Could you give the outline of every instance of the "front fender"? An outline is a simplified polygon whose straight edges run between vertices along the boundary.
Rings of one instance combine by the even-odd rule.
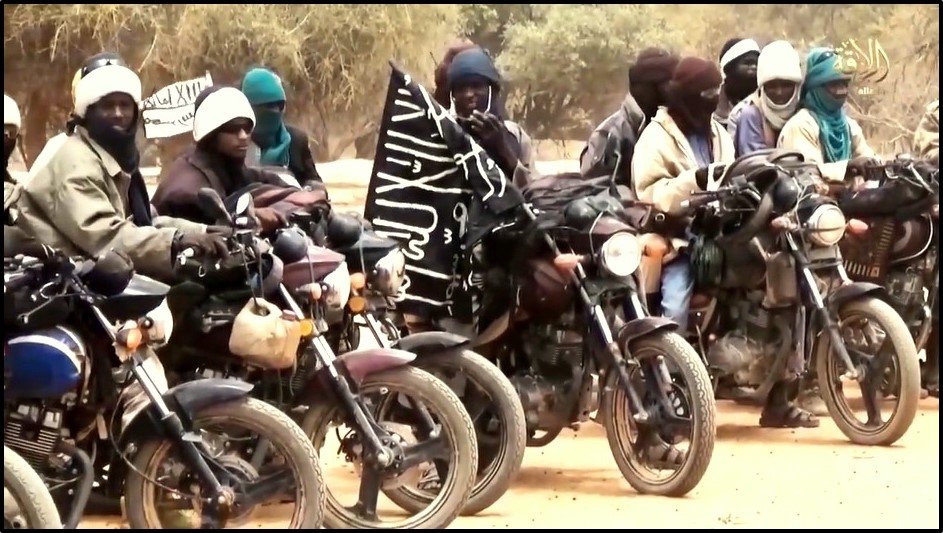
[[[338,357],[333,363],[335,367],[345,369],[358,386],[362,383],[365,378],[372,374],[411,363],[416,357],[415,353],[399,349],[371,348],[348,352]]]
[[[413,333],[396,341],[393,345],[394,348],[413,353],[420,357],[439,353],[466,346],[472,342],[468,338],[458,335],[446,332],[434,331]]]
[[[865,282],[854,282],[842,285],[828,294],[827,299],[827,303],[832,310],[837,310],[840,306],[849,301],[868,295],[883,299],[885,298],[886,294],[884,287],[873,283]]]
[[[235,400],[248,396],[254,385],[235,379],[206,378],[182,383],[168,390],[162,397],[169,410],[177,414],[186,425],[192,419],[192,415],[202,409],[210,406]],[[160,416],[155,405],[151,404],[137,414],[122,432],[119,441],[119,450],[130,439],[139,435],[148,434],[164,435]]]
[[[635,340],[646,336],[654,332],[663,330],[672,331],[678,329],[678,324],[669,318],[665,317],[649,316],[636,319],[629,322],[622,327],[617,334],[619,346],[623,347]]]
[[[337,369],[342,379],[346,373],[359,387],[369,375],[388,369],[407,365],[416,359],[416,354],[396,349],[373,348],[348,352],[336,358],[332,363],[332,367]],[[299,405],[312,405],[316,402],[328,402],[337,401],[337,386],[332,383],[334,379],[331,375],[330,367],[322,367],[309,378],[304,386],[304,393]]]

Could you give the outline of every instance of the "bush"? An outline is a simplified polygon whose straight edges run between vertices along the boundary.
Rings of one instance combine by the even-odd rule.
[[[32,159],[50,135],[61,129],[71,105],[69,89],[73,72],[84,58],[105,49],[120,52],[141,74],[146,92],[210,71],[217,82],[237,84],[246,69],[260,64],[272,68],[284,79],[289,98],[287,118],[310,132],[318,160],[332,160],[353,143],[360,156],[372,157],[389,71],[387,60],[394,59],[431,89],[432,73],[448,42],[462,34],[491,50],[506,75],[509,112],[537,139],[585,139],[596,124],[615,109],[625,94],[627,65],[641,48],[657,45],[715,60],[724,41],[733,36],[752,36],[762,43],[785,37],[803,51],[814,45],[836,45],[849,38],[879,40],[891,59],[891,72],[872,95],[852,98],[851,105],[875,148],[883,153],[908,150],[920,111],[939,94],[939,6],[853,4],[841,5],[598,5],[478,4],[394,5],[156,5],[4,4],[4,90],[18,100],[24,115],[25,150]],[[190,141],[185,135],[160,143],[163,160]]]
[[[583,136],[623,98],[627,88],[627,70],[632,58],[650,43],[660,43],[672,47],[677,43],[676,34],[655,11],[653,5],[561,5],[542,6],[535,14],[535,18],[512,24],[505,33],[504,49],[498,60],[499,66],[507,72],[511,89],[509,96],[509,112],[515,114],[532,135],[543,138],[559,135],[570,139],[572,135]]]

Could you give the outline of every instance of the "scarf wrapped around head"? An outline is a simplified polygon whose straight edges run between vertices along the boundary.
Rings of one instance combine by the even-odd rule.
[[[256,121],[252,136],[253,141],[259,146],[262,151],[260,161],[263,165],[269,165],[287,167],[290,160],[289,150],[291,139],[290,135],[284,123],[284,109],[280,111],[266,108],[256,110]],[[286,101],[286,95],[280,79],[274,72],[263,68],[256,68],[251,70],[245,75],[242,85],[242,91],[253,106],[257,106]]]
[[[809,52],[806,61],[807,71],[802,93],[802,105],[812,113],[820,129],[820,140],[826,162],[835,162],[851,159],[851,133],[842,101],[836,99],[829,94],[825,85],[833,81],[849,79],[849,76],[841,71],[838,56],[833,50],[826,48],[816,48]]]
[[[763,48],[758,59],[757,80],[759,87],[757,91],[751,99],[761,111],[766,119],[777,131],[782,130],[785,124],[795,113],[799,105],[800,87],[803,80],[799,55],[788,41],[773,41]],[[784,80],[795,82],[797,86],[790,100],[783,104],[776,104],[765,95],[763,85],[771,80]]]
[[[717,106],[720,86],[722,81],[721,73],[716,64],[711,61],[695,57],[685,57],[679,62],[667,87],[667,110],[685,135],[696,133],[707,135],[711,132],[711,117]]]
[[[631,83],[647,83],[658,84],[666,82],[670,80],[680,59],[678,56],[665,49],[654,47],[649,47],[639,53],[635,62],[629,69],[629,77]]]

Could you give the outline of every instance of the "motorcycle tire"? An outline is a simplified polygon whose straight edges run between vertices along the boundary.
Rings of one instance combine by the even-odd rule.
[[[427,372],[411,366],[404,366],[370,375],[358,386],[361,397],[378,392],[391,399],[390,393],[401,393],[415,397],[438,416],[442,434],[445,438],[449,456],[448,473],[438,494],[434,495],[412,493],[404,487],[379,489],[395,504],[414,515],[392,522],[383,522],[377,515],[367,516],[341,504],[328,486],[324,522],[326,528],[394,529],[436,529],[448,527],[465,507],[474,485],[478,462],[478,452],[472,420],[455,394],[447,385]],[[327,456],[328,449],[323,449],[331,423],[337,421],[352,427],[345,419],[347,415],[337,400],[324,399],[310,406],[301,427],[312,441],[322,460]],[[372,422],[383,426],[382,416]]]
[[[633,414],[628,397],[617,376],[612,376],[612,392],[605,395],[601,411],[610,449],[623,476],[634,489],[643,494],[677,497],[685,495],[696,487],[705,473],[712,457],[716,435],[716,416],[714,396],[710,378],[701,360],[690,344],[675,332],[660,331],[636,340],[630,346],[632,355],[641,362],[648,356],[662,356],[671,363],[686,385],[686,390],[680,391],[687,402],[686,411],[690,414],[692,429],[690,437],[691,441],[682,462],[667,479],[650,479],[642,469],[650,459],[641,457],[643,451],[637,448],[637,438],[632,435],[634,422],[630,420]]]
[[[471,516],[486,509],[499,500],[508,489],[520,468],[527,445],[527,431],[524,412],[519,396],[509,379],[491,362],[475,352],[467,350],[452,350],[420,357],[412,364],[444,380],[459,397],[472,418],[478,443],[479,461],[477,478],[468,502],[462,510],[462,516]],[[469,381],[475,390],[468,389]],[[482,405],[482,398],[488,403]]]
[[[896,390],[885,398],[878,398],[877,402],[894,400],[896,404],[890,419],[876,427],[868,422],[862,423],[854,414],[843,393],[843,384],[838,376],[843,373],[844,364],[830,347],[831,343],[826,333],[822,333],[817,346],[816,367],[820,392],[830,415],[840,430],[855,444],[889,446],[902,437],[912,424],[917,412],[921,389],[919,360],[914,342],[906,323],[890,305],[878,298],[864,297],[843,304],[838,311],[839,322],[845,322],[859,316],[878,323],[893,347],[893,362],[888,368],[895,374],[887,378]]]
[[[192,416],[195,428],[218,421],[255,431],[268,440],[292,468],[296,482],[295,507],[288,529],[316,529],[322,527],[325,495],[319,460],[308,438],[288,416],[273,406],[254,398],[244,398],[202,409]],[[133,460],[136,470],[129,471],[125,483],[125,503],[129,525],[133,529],[154,529],[163,527],[152,496],[157,488],[137,471],[143,473],[148,479],[158,479],[157,469],[161,466],[161,459],[176,449],[175,443],[169,439],[155,439],[143,442]]]
[[[4,512],[4,530],[13,529],[62,529],[61,519],[55,503],[44,481],[34,469],[18,454],[5,445],[3,450]]]

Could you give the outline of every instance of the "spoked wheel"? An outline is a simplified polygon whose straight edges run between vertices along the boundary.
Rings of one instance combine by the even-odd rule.
[[[520,467],[526,447],[526,427],[523,408],[519,397],[512,384],[499,368],[477,353],[466,350],[458,350],[420,357],[415,364],[419,367],[433,374],[444,382],[458,395],[474,423],[479,453],[479,458],[476,482],[468,503],[462,511],[463,515],[473,515],[487,508],[494,503],[506,492]]]
[[[153,439],[142,443],[126,480],[126,503],[130,527],[135,529],[239,527],[253,521],[264,521],[267,527],[294,529],[320,528],[322,523],[324,496],[320,467],[313,447],[302,431],[286,414],[259,400],[248,398],[204,409],[193,416],[193,427],[201,433],[203,454],[223,488],[222,501],[208,499],[208,489],[170,439]],[[268,454],[263,465],[255,468],[246,453],[247,443],[267,441]],[[225,525],[220,525],[220,515],[226,518]],[[223,504],[225,509],[217,509],[216,504]]]
[[[378,467],[374,461],[364,460],[364,439],[347,419],[346,411],[335,401],[322,401],[311,406],[302,425],[305,432],[312,440],[327,473],[328,485],[325,512],[325,527],[374,529],[383,528],[442,528],[448,526],[458,515],[466,503],[474,485],[478,454],[472,422],[457,396],[443,383],[432,375],[417,368],[405,366],[371,375],[359,387],[360,394],[377,424],[387,431],[381,433],[386,446],[393,454],[393,463],[386,467]]]
[[[623,476],[640,493],[673,496],[682,496],[694,488],[703,476],[711,459],[716,434],[714,398],[708,374],[693,348],[675,333],[662,332],[636,341],[631,348],[632,354],[641,365],[629,371],[632,384],[644,404],[648,420],[640,419],[632,410],[628,395],[614,374],[611,379],[613,391],[604,398],[603,419],[610,448]]]
[[[817,369],[822,396],[831,416],[842,432],[855,443],[870,445],[890,445],[905,434],[916,415],[920,392],[920,370],[915,345],[906,325],[897,312],[886,303],[875,298],[862,298],[843,305],[839,312],[839,327],[847,352],[859,375],[857,381],[846,378],[846,365],[832,348],[827,333],[822,333],[818,340]]]

